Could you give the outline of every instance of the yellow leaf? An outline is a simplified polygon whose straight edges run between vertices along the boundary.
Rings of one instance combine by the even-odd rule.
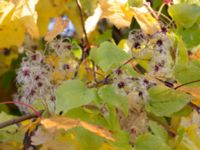
[[[130,8],[126,7],[126,4],[127,0],[100,0],[99,2],[103,13],[102,16],[102,18],[106,18],[110,20],[117,28],[121,28],[130,26],[133,15],[133,11]]]
[[[22,24],[24,27],[27,33],[28,33],[34,38],[38,38],[39,36],[39,31],[37,25],[37,12],[35,11],[35,7],[38,1],[39,0],[19,0],[15,7],[15,10],[11,17],[11,21],[12,20],[20,19]]]
[[[115,141],[115,139],[114,139],[109,131],[99,126],[95,126],[90,124],[83,121],[81,121],[77,119],[68,118],[64,117],[51,117],[53,118],[45,119],[41,120],[41,124],[47,129],[53,131],[60,129],[68,130],[73,128],[82,126],[84,128],[100,136],[112,141]]]
[[[45,40],[49,42],[51,41],[60,33],[65,29],[68,23],[67,21],[62,19],[61,17],[57,17],[55,20],[55,22],[54,26],[52,30],[48,32],[47,33],[45,37]]]
[[[13,46],[15,45],[19,47],[23,43],[25,36],[25,30],[22,25],[20,21],[18,20],[14,20],[16,21],[12,21],[5,25],[0,25],[0,48],[10,48],[8,47]]]
[[[121,28],[130,26],[131,21],[133,16],[135,17],[144,33],[148,34],[152,34],[158,31],[160,31],[160,26],[157,20],[151,14],[151,13],[147,7],[145,6],[139,7],[141,8],[135,7],[127,7],[126,4],[127,0],[101,0],[99,1],[102,11],[102,18],[106,18],[110,20],[117,28]]]
[[[55,70],[52,74],[52,76],[54,84],[60,84],[65,78],[65,74],[64,73],[59,71],[60,70]]]
[[[127,42],[127,39],[123,39],[119,41],[121,42],[118,43],[118,47],[122,49],[127,53],[130,53],[130,49]]]
[[[18,56],[17,52],[13,50],[10,50],[10,54],[8,55],[4,55],[3,53],[3,49],[0,49],[0,76],[4,73],[9,70],[13,60],[17,58]],[[1,36],[0,39],[1,40]],[[1,41],[0,42],[1,44]]]
[[[75,0],[68,0],[68,3],[65,10],[66,14],[70,19],[75,27],[77,37],[80,38],[83,36],[83,31],[82,27],[80,14]],[[84,21],[85,20],[85,16],[83,16]]]
[[[156,32],[161,30],[160,27],[160,26],[157,20],[152,16],[150,12],[147,8],[146,6],[143,6],[139,8],[135,7],[132,8],[132,9],[134,13],[134,15],[141,28],[144,32],[146,34],[154,34]]]
[[[100,149],[101,150],[117,150],[117,149],[107,143],[103,143]]]
[[[0,12],[1,16],[0,21],[0,48],[8,48],[12,46],[17,46],[19,47],[23,43],[25,35],[25,32],[29,33],[33,38],[38,38],[39,34],[37,26],[37,14],[35,11],[35,4],[36,6],[38,0],[16,0],[15,3],[4,3],[6,6],[3,10],[0,5]],[[1,12],[4,11],[3,13]]]
[[[200,136],[199,136],[197,131],[198,129],[199,128],[195,125],[192,125],[187,128],[186,129],[187,134],[190,139],[194,142],[199,149],[200,149],[200,145],[199,140],[200,142]]]
[[[50,54],[52,55],[48,55],[46,59],[46,62],[50,65],[56,68],[59,66],[59,61],[60,61],[58,56],[54,55],[56,54]]]
[[[19,150],[23,149],[23,145],[19,143],[12,141],[8,142],[4,142],[0,143],[0,150]]]
[[[56,16],[56,8],[55,10],[50,0],[40,0],[36,6],[36,10],[38,14],[38,18],[37,23],[39,30],[41,36],[44,36],[48,30],[48,25],[50,21],[50,18]]]
[[[28,17],[23,17],[21,20],[21,21],[23,25],[26,30],[26,32],[30,34],[32,38],[39,38],[39,32],[38,27],[36,23],[37,22],[34,22],[33,18],[30,16],[26,16]]]
[[[20,133],[25,133],[26,132],[30,135],[32,133],[36,130],[37,130],[37,128],[41,120],[42,119],[38,118],[37,119],[33,121],[34,120],[28,119],[30,120],[26,120],[20,123],[20,125],[18,129]]]
[[[2,1],[1,0],[0,7],[0,24],[1,24],[5,21],[8,16],[8,19],[11,13],[12,15],[12,10],[13,10],[15,6],[14,5],[12,2]]]
[[[41,36],[45,36],[48,30],[48,26],[50,22],[50,19],[61,15],[65,12],[66,7],[68,6],[68,1],[70,0],[39,0],[38,4],[36,6],[36,10],[38,14],[38,18],[37,23],[39,30]]]

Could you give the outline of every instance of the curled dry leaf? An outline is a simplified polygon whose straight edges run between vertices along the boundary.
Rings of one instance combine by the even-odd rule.
[[[36,146],[41,145],[41,146],[40,150],[57,150],[59,147],[59,150],[77,150],[78,148],[78,147],[74,141],[73,143],[73,141],[70,137],[64,136],[61,138],[59,132],[53,132],[53,133],[46,130],[41,127],[39,127],[37,131],[35,133],[31,138],[31,144]]]
[[[112,141],[115,141],[115,139],[113,138],[111,133],[107,130],[99,126],[92,125],[86,122],[82,121],[78,120],[80,119],[75,119],[63,117],[54,117],[47,119],[43,119],[41,120],[41,124],[47,129],[52,131],[52,132],[59,129],[63,129],[67,131],[68,130],[73,128],[82,126],[84,128],[100,136]]]
[[[46,119],[41,120],[42,125],[47,129],[53,131],[58,130],[56,129],[61,129],[68,130],[72,128],[80,126],[80,120],[68,118],[62,117],[52,117],[54,118]]]
[[[60,17],[58,17],[55,19],[55,23],[54,26],[52,30],[48,32],[47,33],[45,37],[45,40],[49,42],[51,41],[60,33],[66,28],[68,24],[68,20],[64,20]]]
[[[45,143],[46,143],[53,140],[54,134],[50,133],[51,132],[46,132],[40,128],[35,132],[34,136],[31,137],[31,139],[32,143],[30,144],[35,145],[39,145]]]

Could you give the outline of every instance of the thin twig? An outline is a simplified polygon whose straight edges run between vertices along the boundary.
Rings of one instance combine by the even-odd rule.
[[[84,52],[82,52],[82,55],[79,61],[78,62],[77,66],[76,66],[73,78],[74,80],[78,74],[78,73],[80,66],[84,59]]]
[[[98,81],[93,85],[90,87],[94,87],[100,84],[104,84],[102,85],[108,84],[108,81],[109,77],[115,72],[112,72],[108,74],[108,76],[107,74],[103,80]],[[117,68],[114,70],[116,71],[120,69],[124,66],[129,63],[134,59],[137,59],[134,57],[132,57],[129,59]]]
[[[36,111],[38,110],[31,105],[20,101],[3,101],[5,102],[0,102],[0,104],[17,104],[25,106],[25,107],[29,108],[34,112],[36,116],[40,117],[40,115],[41,115],[39,111]]]
[[[177,89],[182,87],[183,86],[188,85],[193,83],[200,82],[200,79],[192,81],[191,81],[180,85],[175,87],[174,89],[177,90]]]
[[[81,47],[82,51],[82,55],[80,60],[79,60],[77,65],[75,71],[73,78],[73,79],[78,75],[78,71],[81,64],[87,56],[87,54],[89,54],[88,50],[90,50],[90,47],[86,31],[84,23],[83,13],[81,5],[80,0],[76,0],[77,6],[79,11],[81,22],[82,27],[84,34],[84,38],[85,38],[84,42],[86,43],[83,43],[83,47]]]
[[[34,113],[31,114],[28,114],[21,117],[15,118],[4,122],[0,123],[0,129],[14,124],[27,120],[32,118],[36,118],[39,116]],[[43,110],[39,111],[40,112],[40,114],[43,113]]]
[[[151,4],[148,2],[144,2],[144,6],[148,7],[147,8],[153,16],[154,17],[158,20],[159,20],[159,19],[155,12],[151,7]]]
[[[97,74],[95,70],[95,64],[93,60],[92,62],[92,68],[94,81],[97,83],[97,79],[96,74]]]
[[[84,33],[86,45],[87,48],[89,45],[89,43],[86,31],[84,23],[83,13],[81,5],[80,0],[76,0],[77,5],[79,10],[80,16],[82,27]]]
[[[163,3],[160,7],[158,11],[157,17],[159,18],[162,11],[165,5],[165,3]]]

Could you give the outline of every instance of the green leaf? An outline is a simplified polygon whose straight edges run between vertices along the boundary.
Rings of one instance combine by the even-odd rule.
[[[127,96],[121,95],[120,93],[116,93],[115,91],[115,87],[114,87],[111,85],[106,85],[102,87],[98,90],[98,93],[100,97],[103,101],[104,102],[111,105],[116,107],[120,109],[125,113],[127,114],[128,112],[128,100]]]
[[[92,48],[90,54],[91,59],[99,66],[101,67],[103,71],[108,71],[114,68],[119,66],[125,61],[128,59],[129,59],[129,55],[125,52],[119,48],[115,45],[109,42],[105,42],[101,44],[99,48]]]
[[[168,138],[168,134],[166,130],[160,125],[157,123],[153,121],[150,121],[149,124],[149,126],[154,135],[158,136],[162,139],[163,139],[164,142],[167,142]]]
[[[108,110],[109,114],[105,116],[104,116],[108,123],[110,129],[114,130],[118,130],[121,129],[120,127],[118,115],[116,111],[116,108],[114,106],[108,105]]]
[[[88,14],[92,15],[93,12],[94,14],[94,9],[96,8],[97,4],[98,1],[96,0],[90,1],[92,0],[80,0],[80,3],[81,1],[83,11],[87,12],[85,13]]]
[[[98,45],[104,42],[105,41],[106,41],[112,38],[112,30],[109,29],[107,30],[100,35],[95,39],[94,43]]]
[[[96,93],[95,89],[89,89],[85,86],[83,82],[79,80],[70,80],[65,82],[58,87],[56,91],[56,112],[58,113],[61,111],[65,112],[64,113],[73,108],[79,107],[83,105],[89,104],[91,101],[95,99]]]
[[[2,77],[2,84],[4,88],[4,91],[8,92],[8,91],[11,87],[12,83],[16,76],[16,74],[14,70],[9,70],[11,71],[7,71]]]
[[[200,6],[200,1],[198,0],[173,0],[174,5],[175,4],[184,3],[191,4],[195,4]]]
[[[180,37],[176,36],[177,40],[177,44],[176,57],[176,64],[180,64],[185,65],[187,64],[189,60],[188,56],[188,52],[184,42],[183,41]]]
[[[76,131],[76,138],[77,138],[80,145],[80,150],[98,150],[101,146],[104,141],[105,140],[101,137],[97,135],[82,128],[77,128]]]
[[[154,86],[156,87],[152,87],[149,91],[149,98],[148,102],[146,106],[146,110],[151,113],[152,113],[157,116],[171,116],[176,112],[177,112],[187,105],[187,104],[190,100],[190,96],[182,92],[167,88],[163,86]]]
[[[138,137],[137,141],[136,139],[135,150],[170,150],[170,148],[160,137],[147,133],[145,134],[144,134]]]
[[[171,5],[168,10],[168,11],[170,15],[175,21],[177,25],[182,27],[189,28],[192,26],[193,26],[200,16],[200,7],[196,5],[192,5],[183,3],[181,4]]]
[[[1,112],[0,115],[0,123],[7,121],[11,119],[15,118],[15,116],[10,115],[4,112]],[[17,127],[16,125],[13,125],[0,129],[0,131],[10,131],[10,132],[15,130]]]
[[[184,42],[188,48],[192,48],[200,44],[200,35],[199,37],[200,33],[200,28],[197,22],[196,24],[195,24],[191,27],[187,29],[185,28],[179,28],[177,32],[178,32],[179,35],[181,35]]]
[[[0,129],[0,142],[12,141],[21,142],[23,139],[24,135],[23,134],[25,133],[21,132],[18,131],[17,133],[16,131],[18,129],[17,125],[13,124],[15,125],[11,125],[4,128]],[[0,115],[0,123],[7,121],[11,119],[17,118],[15,117],[17,116],[13,116],[5,113],[6,112],[1,112]]]
[[[119,130],[115,133],[114,134],[114,135],[116,139],[116,140],[113,144],[113,146],[117,148],[117,150],[133,150],[131,145],[129,143],[129,139],[130,139],[129,135],[126,131],[120,130]]]
[[[7,105],[3,104],[0,104],[0,112],[3,112],[1,111],[8,113],[9,113],[9,109]]]
[[[143,4],[143,0],[128,0],[128,4],[131,6],[136,7],[141,7]]]
[[[64,115],[68,117],[79,119],[83,120],[84,121],[88,122],[92,124],[95,124],[107,127],[107,123],[106,119],[102,116],[100,111],[95,109],[89,109],[81,107],[77,108],[75,108],[70,110],[65,114]]]
[[[200,70],[199,63],[195,62],[190,62],[190,63],[186,65],[182,64],[177,64],[174,69],[174,75],[177,80],[182,84],[191,82],[192,81],[199,80],[200,78]],[[193,86],[199,86],[200,84],[200,82],[196,82],[189,85]]]
[[[192,106],[190,106],[186,105],[184,108],[179,111],[173,114],[176,116],[178,116],[182,117],[183,116],[187,116],[192,113],[193,110]]]

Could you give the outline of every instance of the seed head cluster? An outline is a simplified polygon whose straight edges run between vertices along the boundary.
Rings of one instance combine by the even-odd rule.
[[[65,79],[67,75],[71,73],[74,68],[71,64],[72,60],[71,56],[71,52],[72,46],[69,40],[58,39],[60,40],[55,40],[50,43],[48,50],[44,51],[27,51],[25,56],[22,61],[20,67],[17,71],[17,75],[16,79],[18,90],[17,94],[14,96],[14,100],[24,102],[22,103],[30,104],[34,106],[41,105],[46,109],[48,109],[52,113],[55,109],[55,101],[56,99],[55,94],[55,90],[58,85]],[[29,112],[26,106],[17,104],[21,112],[27,113]],[[56,82],[57,79],[60,82]]]
[[[128,42],[131,48],[132,55],[138,59],[148,61],[149,66],[148,73],[154,76],[159,77],[163,77],[170,78],[172,75],[172,67],[173,63],[171,54],[172,46],[173,46],[172,41],[167,34],[167,32],[165,28],[163,28],[162,31],[157,32],[152,35],[146,35],[140,30],[134,30],[130,32],[129,37],[129,42]]]
[[[120,94],[128,95],[133,92],[135,93],[140,100],[146,102],[147,100],[148,94],[147,90],[151,87],[155,85],[156,84],[150,81],[149,81],[143,77],[134,77],[130,75],[129,75],[124,71],[120,69],[118,69],[118,70],[114,72],[113,83],[116,89],[117,93],[122,93]]]

